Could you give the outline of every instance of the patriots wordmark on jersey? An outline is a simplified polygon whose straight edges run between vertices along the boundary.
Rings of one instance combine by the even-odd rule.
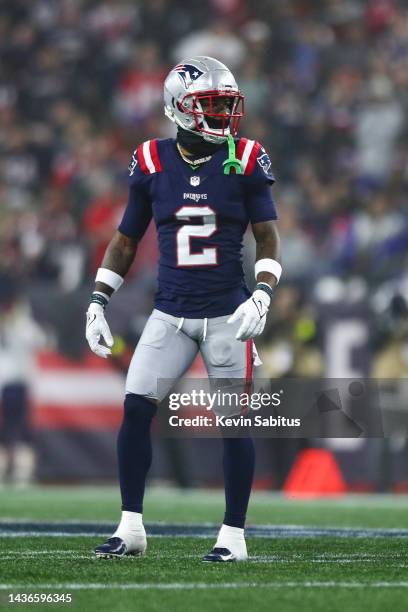
[[[223,146],[203,165],[191,167],[180,157],[174,139],[145,141],[134,153],[129,168],[129,201],[118,231],[128,236],[140,239],[153,217],[157,228],[160,256],[159,264],[158,287],[155,302],[157,308],[175,316],[196,317],[214,317],[229,314],[250,294],[245,285],[241,259],[242,239],[248,224],[277,219],[277,215],[269,186],[274,182],[269,158],[265,150],[258,142],[244,138],[238,138],[235,143],[237,157],[240,161],[242,173],[224,174],[223,163],[228,156],[227,143]]]

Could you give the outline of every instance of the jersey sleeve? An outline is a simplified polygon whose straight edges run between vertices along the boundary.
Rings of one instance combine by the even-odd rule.
[[[275,203],[272,196],[271,186],[275,181],[271,166],[271,162],[268,154],[263,146],[255,141],[245,160],[245,149],[243,158],[244,166],[245,194],[245,203],[250,222],[254,223],[277,219],[277,213]],[[249,148],[247,143],[245,148]]]
[[[152,203],[149,192],[149,188],[150,176],[143,173],[138,162],[137,149],[133,155],[128,167],[129,173],[129,177],[128,181],[129,187],[128,202],[122,219],[118,229],[124,235],[140,240],[143,236],[152,218]]]

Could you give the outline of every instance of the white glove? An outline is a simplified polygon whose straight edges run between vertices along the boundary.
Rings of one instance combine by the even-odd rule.
[[[228,320],[227,323],[233,323],[241,319],[243,319],[240,327],[236,335],[237,340],[245,341],[260,335],[264,329],[266,321],[266,317],[269,307],[271,299],[269,295],[264,290],[255,290],[252,296],[238,307]]]
[[[86,338],[91,349],[98,356],[106,359],[112,353],[109,347],[113,347],[114,341],[104,315],[104,310],[101,304],[91,302],[86,315],[87,319],[86,326]],[[102,336],[103,339],[108,346],[108,347],[98,344]]]

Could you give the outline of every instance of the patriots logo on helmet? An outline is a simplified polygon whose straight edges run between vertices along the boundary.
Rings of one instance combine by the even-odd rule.
[[[261,156],[257,157],[257,161],[263,170],[267,176],[269,172],[271,167],[271,162],[269,157],[264,148],[262,146],[261,152]]]
[[[188,64],[178,64],[174,69],[178,74],[183,83],[184,87],[187,89],[197,79],[205,73],[194,65]]]

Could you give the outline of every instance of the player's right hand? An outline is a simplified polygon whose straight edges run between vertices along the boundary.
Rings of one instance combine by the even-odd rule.
[[[114,341],[108,325],[105,318],[103,307],[99,304],[91,302],[86,315],[86,338],[91,349],[98,356],[106,359],[111,353],[111,348],[113,345]],[[101,338],[101,337],[108,346],[104,346],[99,343]]]

